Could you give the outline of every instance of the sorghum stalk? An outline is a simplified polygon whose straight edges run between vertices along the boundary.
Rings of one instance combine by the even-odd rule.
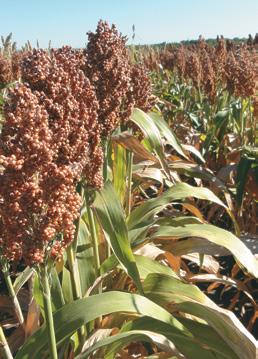
[[[5,262],[1,261],[2,266],[2,270],[7,288],[9,296],[11,299],[14,306],[16,316],[20,325],[23,326],[24,324],[24,319],[22,311],[16,294],[14,290],[12,282],[9,271],[9,265]]]
[[[126,198],[126,216],[128,216],[130,214],[131,210],[131,199],[132,185],[132,177],[133,159],[133,152],[129,151],[128,152],[128,162],[127,160],[128,166],[128,172],[127,181],[128,179]]]
[[[13,357],[7,341],[2,328],[0,325],[0,355],[2,355],[1,358],[3,355],[3,359],[13,359]]]
[[[243,147],[244,143],[245,127],[245,121],[243,107],[243,100],[241,100],[240,118],[240,138],[241,144]]]
[[[67,249],[67,258],[71,277],[71,281],[73,294],[74,299],[78,299],[82,297],[82,292],[80,283],[80,278],[79,274],[78,263],[76,257],[77,244],[80,224],[81,212],[83,204],[82,204],[79,217],[78,217],[76,225],[76,228],[74,236],[74,240],[71,244]],[[80,183],[80,190],[79,190],[81,198],[83,198],[83,188]]]
[[[45,318],[48,335],[50,355],[51,359],[58,359],[57,349],[56,342],[54,325],[51,300],[51,295],[49,283],[48,273],[46,265],[45,266],[44,264],[40,266],[39,273],[40,282],[42,289],[44,308]]]
[[[76,259],[76,252],[74,251],[73,244],[71,244],[67,249],[67,257],[70,273],[71,283],[72,287],[73,297],[74,300],[82,298],[82,293],[81,289],[79,271],[78,267],[78,263]],[[82,327],[78,329],[78,336],[80,343],[82,343],[84,336],[84,327]],[[79,222],[78,225],[79,227]]]
[[[251,133],[249,139],[253,146],[254,145],[255,147],[255,121],[254,116],[252,110],[252,100],[251,95],[248,99],[248,109],[250,121],[250,125]]]
[[[67,249],[67,257],[70,273],[71,282],[73,295],[73,299],[75,300],[81,298],[82,298],[82,292],[79,272],[77,259],[76,258],[76,250],[77,242],[79,227],[80,218],[79,216],[77,223],[75,234],[75,243],[72,243]],[[82,344],[85,332],[84,327],[82,327],[78,329],[78,337],[81,344]]]
[[[90,205],[90,198],[89,193],[86,189],[85,194],[85,199],[88,217],[89,223],[89,228],[91,236],[93,248],[94,257],[95,267],[96,276],[97,278],[100,274],[100,259],[99,254],[98,241],[96,229],[96,226],[92,209]]]
[[[73,294],[74,299],[78,299],[82,297],[80,282],[79,274],[78,270],[78,266],[76,258],[76,253],[74,252],[73,245],[70,245],[67,249],[67,255],[68,263],[70,271],[72,288]]]
[[[104,156],[103,163],[103,179],[104,183],[107,181],[108,177],[108,169],[109,151],[109,142],[107,138],[104,139],[103,148],[103,158]],[[108,258],[111,254],[111,248],[109,243],[107,243],[107,256]]]
[[[90,204],[90,194],[86,189],[84,193],[85,199],[87,212],[88,216],[89,226],[93,248],[95,271],[96,278],[100,276],[100,260],[98,244],[98,239],[96,229],[96,225],[93,212],[91,207]],[[101,322],[102,318],[102,317],[100,317],[96,319],[96,324],[98,328]],[[98,293],[100,294],[102,291],[102,287],[101,283],[98,287]]]

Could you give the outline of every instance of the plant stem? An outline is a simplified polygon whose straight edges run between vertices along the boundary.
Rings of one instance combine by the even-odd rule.
[[[73,298],[74,300],[82,298],[82,292],[80,275],[78,266],[78,262],[76,258],[77,244],[80,225],[81,213],[83,207],[83,203],[81,206],[80,213],[79,217],[77,221],[75,234],[73,243],[67,248],[67,258],[70,274],[72,289],[73,294]],[[79,341],[83,346],[83,341],[85,332],[85,328],[82,325],[77,332]],[[83,196],[84,190],[82,185],[80,185],[79,192],[82,200],[83,200]]]
[[[76,224],[76,229],[73,242],[67,249],[67,257],[69,269],[70,271],[73,296],[74,299],[78,299],[82,297],[82,292],[80,283],[80,277],[79,273],[78,264],[76,257],[77,246],[78,238],[80,223],[82,207],[84,205],[81,205],[80,214]],[[80,193],[81,198],[83,199],[83,186],[81,186],[79,191]]]
[[[250,120],[250,136],[249,140],[252,145],[255,146],[255,122],[251,107],[252,107],[252,101],[251,97],[249,97],[248,102],[248,108]]]
[[[24,319],[22,311],[16,294],[13,287],[12,281],[10,275],[9,269],[9,265],[7,263],[3,263],[2,261],[2,270],[9,295],[13,303],[16,316],[20,325],[23,326],[24,326]]]
[[[70,272],[71,276],[71,282],[73,294],[74,299],[78,299],[82,296],[80,283],[80,279],[79,275],[78,266],[76,258],[72,245],[70,245],[67,249],[67,258]]]
[[[51,359],[58,359],[57,351],[55,334],[53,318],[51,300],[51,295],[48,277],[47,269],[45,265],[43,265],[40,269],[39,273],[40,277],[40,281],[43,293],[44,310],[45,314],[46,325],[48,334],[49,342],[50,355]]]
[[[245,127],[244,115],[243,108],[243,100],[241,100],[240,118],[240,130],[241,146],[245,145],[244,144],[244,141]]]
[[[98,244],[98,240],[96,230],[96,226],[94,218],[92,209],[90,205],[90,200],[88,191],[86,189],[85,194],[85,199],[88,217],[89,223],[89,228],[92,240],[94,257],[95,267],[96,276],[97,278],[100,274],[100,261]]]
[[[126,216],[128,216],[129,215],[131,211],[131,207],[132,183],[132,177],[133,159],[133,152],[129,151],[128,154],[128,173],[127,180],[128,186],[127,184],[126,202]]]
[[[73,245],[70,245],[67,249],[67,257],[70,273],[71,282],[73,295],[73,299],[75,300],[81,298],[82,298],[82,292],[80,282],[80,278],[78,266],[78,263],[76,259],[76,255],[73,248]],[[84,333],[85,332],[84,327],[80,327],[77,332],[80,343],[83,343]]]
[[[108,177],[108,164],[109,154],[108,152],[109,148],[109,144],[108,140],[105,139],[103,145],[103,154],[104,158],[103,169],[103,178],[104,184],[107,181]],[[108,242],[107,245],[107,256],[108,258],[111,254],[111,248]]]
[[[3,330],[1,326],[0,327],[0,352],[1,358],[6,359],[13,359],[13,357],[9,346],[7,341]]]
[[[87,213],[88,214],[89,228],[91,236],[93,247],[93,248],[95,270],[96,279],[100,276],[100,261],[98,243],[98,239],[96,229],[96,225],[92,209],[90,205],[90,200],[89,193],[86,189],[84,193],[85,194],[85,198]],[[102,317],[100,317],[96,319],[96,323],[97,327],[99,327],[102,320]],[[102,293],[102,286],[101,283],[98,287],[98,294]]]
[[[80,226],[80,221],[82,212],[84,205],[84,188],[82,183],[81,182],[80,187],[78,193],[79,193],[82,201],[81,205],[80,212],[77,223],[76,228],[75,234],[74,236],[74,240],[72,244],[72,247],[75,254],[77,251],[78,238]]]

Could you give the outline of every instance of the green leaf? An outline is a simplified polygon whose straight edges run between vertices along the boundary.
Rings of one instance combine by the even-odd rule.
[[[252,253],[245,245],[242,241],[230,232],[215,226],[208,224],[187,224],[181,227],[160,226],[156,232],[151,236],[152,239],[157,238],[179,238],[196,237],[205,239],[217,245],[225,248],[230,251],[241,268],[251,274],[257,278],[258,276],[258,263],[256,259]],[[175,246],[180,248],[181,244],[184,249],[184,254],[198,251],[195,247],[187,245],[187,240],[178,242]],[[203,249],[205,252],[205,247]],[[198,242],[198,238],[196,241]],[[175,253],[178,255],[179,253]]]
[[[179,318],[179,321],[187,327],[189,331],[193,333],[196,340],[200,342],[205,347],[209,347],[209,350],[215,353],[216,358],[228,358],[233,359],[238,358],[237,354],[236,354],[217,332],[209,325],[190,319],[182,317]]]
[[[77,329],[89,322],[107,314],[121,312],[134,313],[140,316],[149,316],[159,320],[170,325],[171,331],[183,338],[191,337],[191,334],[186,330],[182,324],[169,313],[161,307],[141,295],[112,291],[74,301],[66,305],[53,314],[56,339],[58,344],[65,338],[72,335]],[[46,326],[44,324],[40,329],[29,338],[18,352],[15,359],[36,359],[44,357],[43,353],[48,349],[48,338]]]
[[[41,290],[38,275],[36,271],[33,280],[33,296],[36,302],[39,306],[41,311],[42,316],[44,317],[44,304],[43,295]]]
[[[211,144],[215,136],[216,137],[220,140],[223,136],[225,129],[225,125],[228,119],[229,111],[230,110],[222,110],[217,113],[213,121],[213,125],[208,133],[206,138],[203,144],[203,153],[205,153],[208,151]]]
[[[140,278],[145,279],[149,274],[153,273],[157,273],[164,274],[177,278],[179,278],[177,274],[169,267],[162,264],[155,260],[149,258],[145,256],[137,255],[135,255],[136,262],[140,273]]]
[[[239,163],[237,167],[236,183],[237,187],[236,196],[237,205],[240,207],[242,203],[243,196],[249,170],[253,161],[253,160],[249,158],[246,156],[242,156]]]
[[[152,118],[145,113],[141,110],[136,108],[133,112],[131,119],[142,131],[143,132],[150,147],[151,148],[155,151],[157,155],[162,156],[160,157],[164,156],[164,149],[163,147],[160,133],[157,127]]]
[[[202,293],[199,288],[191,284],[188,284],[169,276],[162,274],[150,274],[144,282],[144,290],[148,298],[161,305],[167,308],[170,303],[170,311],[183,312],[191,314],[204,320],[213,327],[227,345],[234,351],[238,358],[244,359],[251,359],[255,357],[256,347],[256,341],[235,316],[232,312],[223,309],[218,306]]]
[[[153,260],[145,256],[138,255],[134,255],[136,261],[137,267],[139,271],[140,277],[141,279],[145,279],[148,274],[153,273],[162,273],[170,275],[178,278],[177,274],[169,267],[162,264],[155,260]],[[113,269],[118,265],[118,261],[114,255],[112,255],[112,256],[108,258],[102,263],[101,268],[101,273],[105,273]]]
[[[187,157],[183,150],[183,149],[179,141],[176,137],[176,136],[163,118],[160,113],[154,112],[152,112],[148,114],[154,121],[160,132],[168,142],[174,149],[178,154],[187,159]]]
[[[68,303],[72,302],[73,300],[73,293],[72,289],[71,278],[69,270],[64,267],[63,266],[62,275],[62,290],[65,302]]]
[[[198,287],[192,284],[187,283],[178,278],[175,278],[162,273],[150,273],[146,278],[144,282],[144,289],[146,292],[146,296],[152,299],[153,301],[162,305],[171,301],[176,304],[189,301],[195,301],[201,303],[205,305],[209,305],[213,306],[213,302],[206,296],[202,293]]]
[[[33,274],[36,271],[32,268],[28,267],[26,267],[23,271],[15,280],[13,284],[13,287],[16,295],[22,287]]]
[[[103,189],[97,193],[96,198],[93,205],[96,211],[101,225],[104,231],[106,239],[110,244],[115,255],[124,269],[134,281],[139,291],[142,292],[142,287],[139,274],[133,253],[129,243],[127,226],[126,225],[124,213],[116,193],[111,183],[107,181]]]
[[[53,311],[54,311],[62,307],[65,303],[65,301],[63,295],[62,289],[57,272],[55,268],[52,268],[51,273],[50,279],[51,287],[51,298]]]
[[[234,359],[238,358],[227,344],[219,336],[214,329],[205,324],[196,322],[185,318],[177,318],[184,323],[191,329],[192,337],[181,338],[171,331],[171,327],[167,324],[153,318],[146,317],[142,317],[132,321],[125,323],[120,332],[129,332],[133,330],[144,330],[155,329],[155,333],[163,335],[169,340],[175,344],[182,354],[183,353],[187,358],[196,359],[202,358],[209,359]],[[107,355],[113,354],[121,348],[118,341],[107,348]]]
[[[180,174],[187,175],[190,177],[198,178],[203,179],[210,182],[218,188],[222,190],[227,191],[227,188],[223,182],[219,179],[210,171],[199,165],[192,163],[191,163],[184,161],[175,161],[170,164],[169,163],[169,167]]]
[[[206,162],[202,155],[201,155],[200,151],[195,148],[194,146],[187,144],[183,144],[182,146],[184,150],[185,150],[191,153],[197,157],[202,163],[205,163]]]
[[[127,173],[126,158],[126,149],[119,144],[114,142],[113,147],[114,151],[113,168],[113,179],[114,187],[121,203],[123,203],[126,189],[126,177]]]
[[[76,359],[86,359],[91,353],[100,348],[114,343],[116,344],[116,348],[115,352],[116,352],[127,345],[132,342],[137,342],[141,341],[153,343],[158,347],[167,353],[174,354],[174,347],[172,343],[164,336],[151,331],[136,330],[132,330],[132,331],[120,333],[107,338],[102,339],[98,341],[90,347],[87,351],[76,357]],[[105,359],[113,359],[115,354],[113,351],[105,356]]]
[[[151,117],[149,116],[141,110],[136,108],[133,112],[131,119],[141,130],[145,137],[145,141],[149,150],[152,150],[157,156],[163,169],[170,179],[169,169],[167,165],[166,158],[164,151],[164,149],[160,132],[158,128]]]
[[[206,324],[198,322],[194,320],[180,317],[177,319],[186,326],[190,331],[193,335],[193,338],[187,338],[187,345],[183,344],[188,348],[183,352],[186,356],[192,359],[197,358],[227,358],[233,359],[237,357],[233,351],[221,338],[214,329]],[[132,322],[126,323],[123,330],[127,329],[145,329],[151,326],[155,327],[155,331],[164,335],[173,342],[173,337],[171,334],[169,326],[165,323],[159,321],[155,319],[146,317],[142,317]]]
[[[89,235],[86,225],[84,221],[85,214],[80,221],[79,227],[78,242],[76,257],[79,272],[82,296],[84,296],[89,287],[94,283],[95,278],[95,274],[93,254],[92,244]]]
[[[161,211],[165,207],[170,203],[174,201],[183,199],[187,197],[194,197],[200,199],[211,201],[220,205],[227,209],[225,204],[212,192],[209,189],[201,187],[194,187],[189,185],[185,183],[178,183],[170,188],[165,192],[157,198],[151,199],[145,202],[141,205],[132,211],[128,219],[127,223],[129,231],[134,230],[134,234],[130,236],[132,242],[137,239],[137,237],[153,223],[154,215]]]

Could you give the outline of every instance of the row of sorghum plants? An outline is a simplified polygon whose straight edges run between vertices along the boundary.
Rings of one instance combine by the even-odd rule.
[[[217,39],[217,46],[209,46],[201,37],[195,45],[183,46],[185,45],[175,46],[168,46],[164,49],[157,51],[151,50],[143,55],[145,64],[150,70],[157,71],[160,64],[165,69],[172,71],[177,75],[180,80],[186,82],[190,81],[198,90],[202,90],[212,103],[214,102],[218,90],[226,90],[233,96],[247,98],[255,94],[255,82],[257,69],[256,66],[257,57],[255,50],[245,45],[237,46],[230,42],[226,42],[223,37]]]
[[[223,167],[232,166],[239,168],[251,146],[257,146],[258,130],[258,62],[257,49],[249,44],[237,45],[231,41],[227,41],[222,37],[218,37],[216,45],[211,47],[202,37],[194,45],[169,45],[158,50],[150,49],[141,52],[145,64],[153,74],[157,95],[167,101],[159,105],[177,136],[183,141],[198,148],[206,159],[206,166],[217,174]],[[252,168],[250,168],[245,186],[244,211],[239,210],[238,204],[234,203],[236,215],[243,231],[256,232],[256,215],[252,215],[252,220],[246,220],[251,213],[257,213],[255,200],[257,191],[255,169],[257,161],[252,156]],[[228,188],[236,188],[237,179],[236,172],[232,171],[233,175],[227,179]],[[251,212],[245,208],[252,208]],[[242,181],[241,185],[246,182]]]

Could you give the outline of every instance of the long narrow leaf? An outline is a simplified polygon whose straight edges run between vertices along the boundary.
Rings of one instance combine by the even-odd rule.
[[[174,310],[188,313],[203,319],[214,328],[221,337],[232,349],[239,358],[253,359],[256,351],[256,344],[255,340],[251,335],[231,312],[221,308],[214,303],[198,289],[199,288],[191,284],[187,284],[170,276],[162,274],[150,274],[146,279],[144,283],[144,289],[147,296],[155,302],[166,307],[171,303],[176,305]],[[173,311],[173,306],[170,306],[171,310]]]
[[[75,331],[83,325],[101,316],[112,313],[123,312],[133,313],[142,316],[150,316],[170,325],[171,333],[173,332],[183,340],[191,335],[178,320],[160,306],[152,302],[148,299],[140,295],[111,291],[72,302],[66,305],[53,314],[56,339],[58,344],[67,337],[72,335]],[[46,326],[44,324],[40,329],[27,340],[17,354],[15,359],[36,359],[45,357],[43,353],[48,350],[48,338]]]
[[[208,224],[187,224],[180,227],[164,226],[160,226],[156,232],[152,235],[152,239],[157,238],[179,238],[196,237],[203,238],[217,245],[225,248],[232,253],[240,267],[251,274],[257,278],[258,276],[258,261],[249,249],[245,245],[240,239],[235,236],[230,232],[215,226]],[[196,251],[196,248],[191,248],[190,252]],[[205,246],[203,249],[205,250]]]
[[[98,192],[94,203],[94,207],[97,213],[101,225],[104,231],[107,240],[110,244],[115,255],[127,273],[134,281],[137,286],[139,291],[142,292],[142,287],[139,274],[133,253],[129,243],[127,226],[125,220],[124,213],[116,193],[111,183],[108,180],[102,190]]]

